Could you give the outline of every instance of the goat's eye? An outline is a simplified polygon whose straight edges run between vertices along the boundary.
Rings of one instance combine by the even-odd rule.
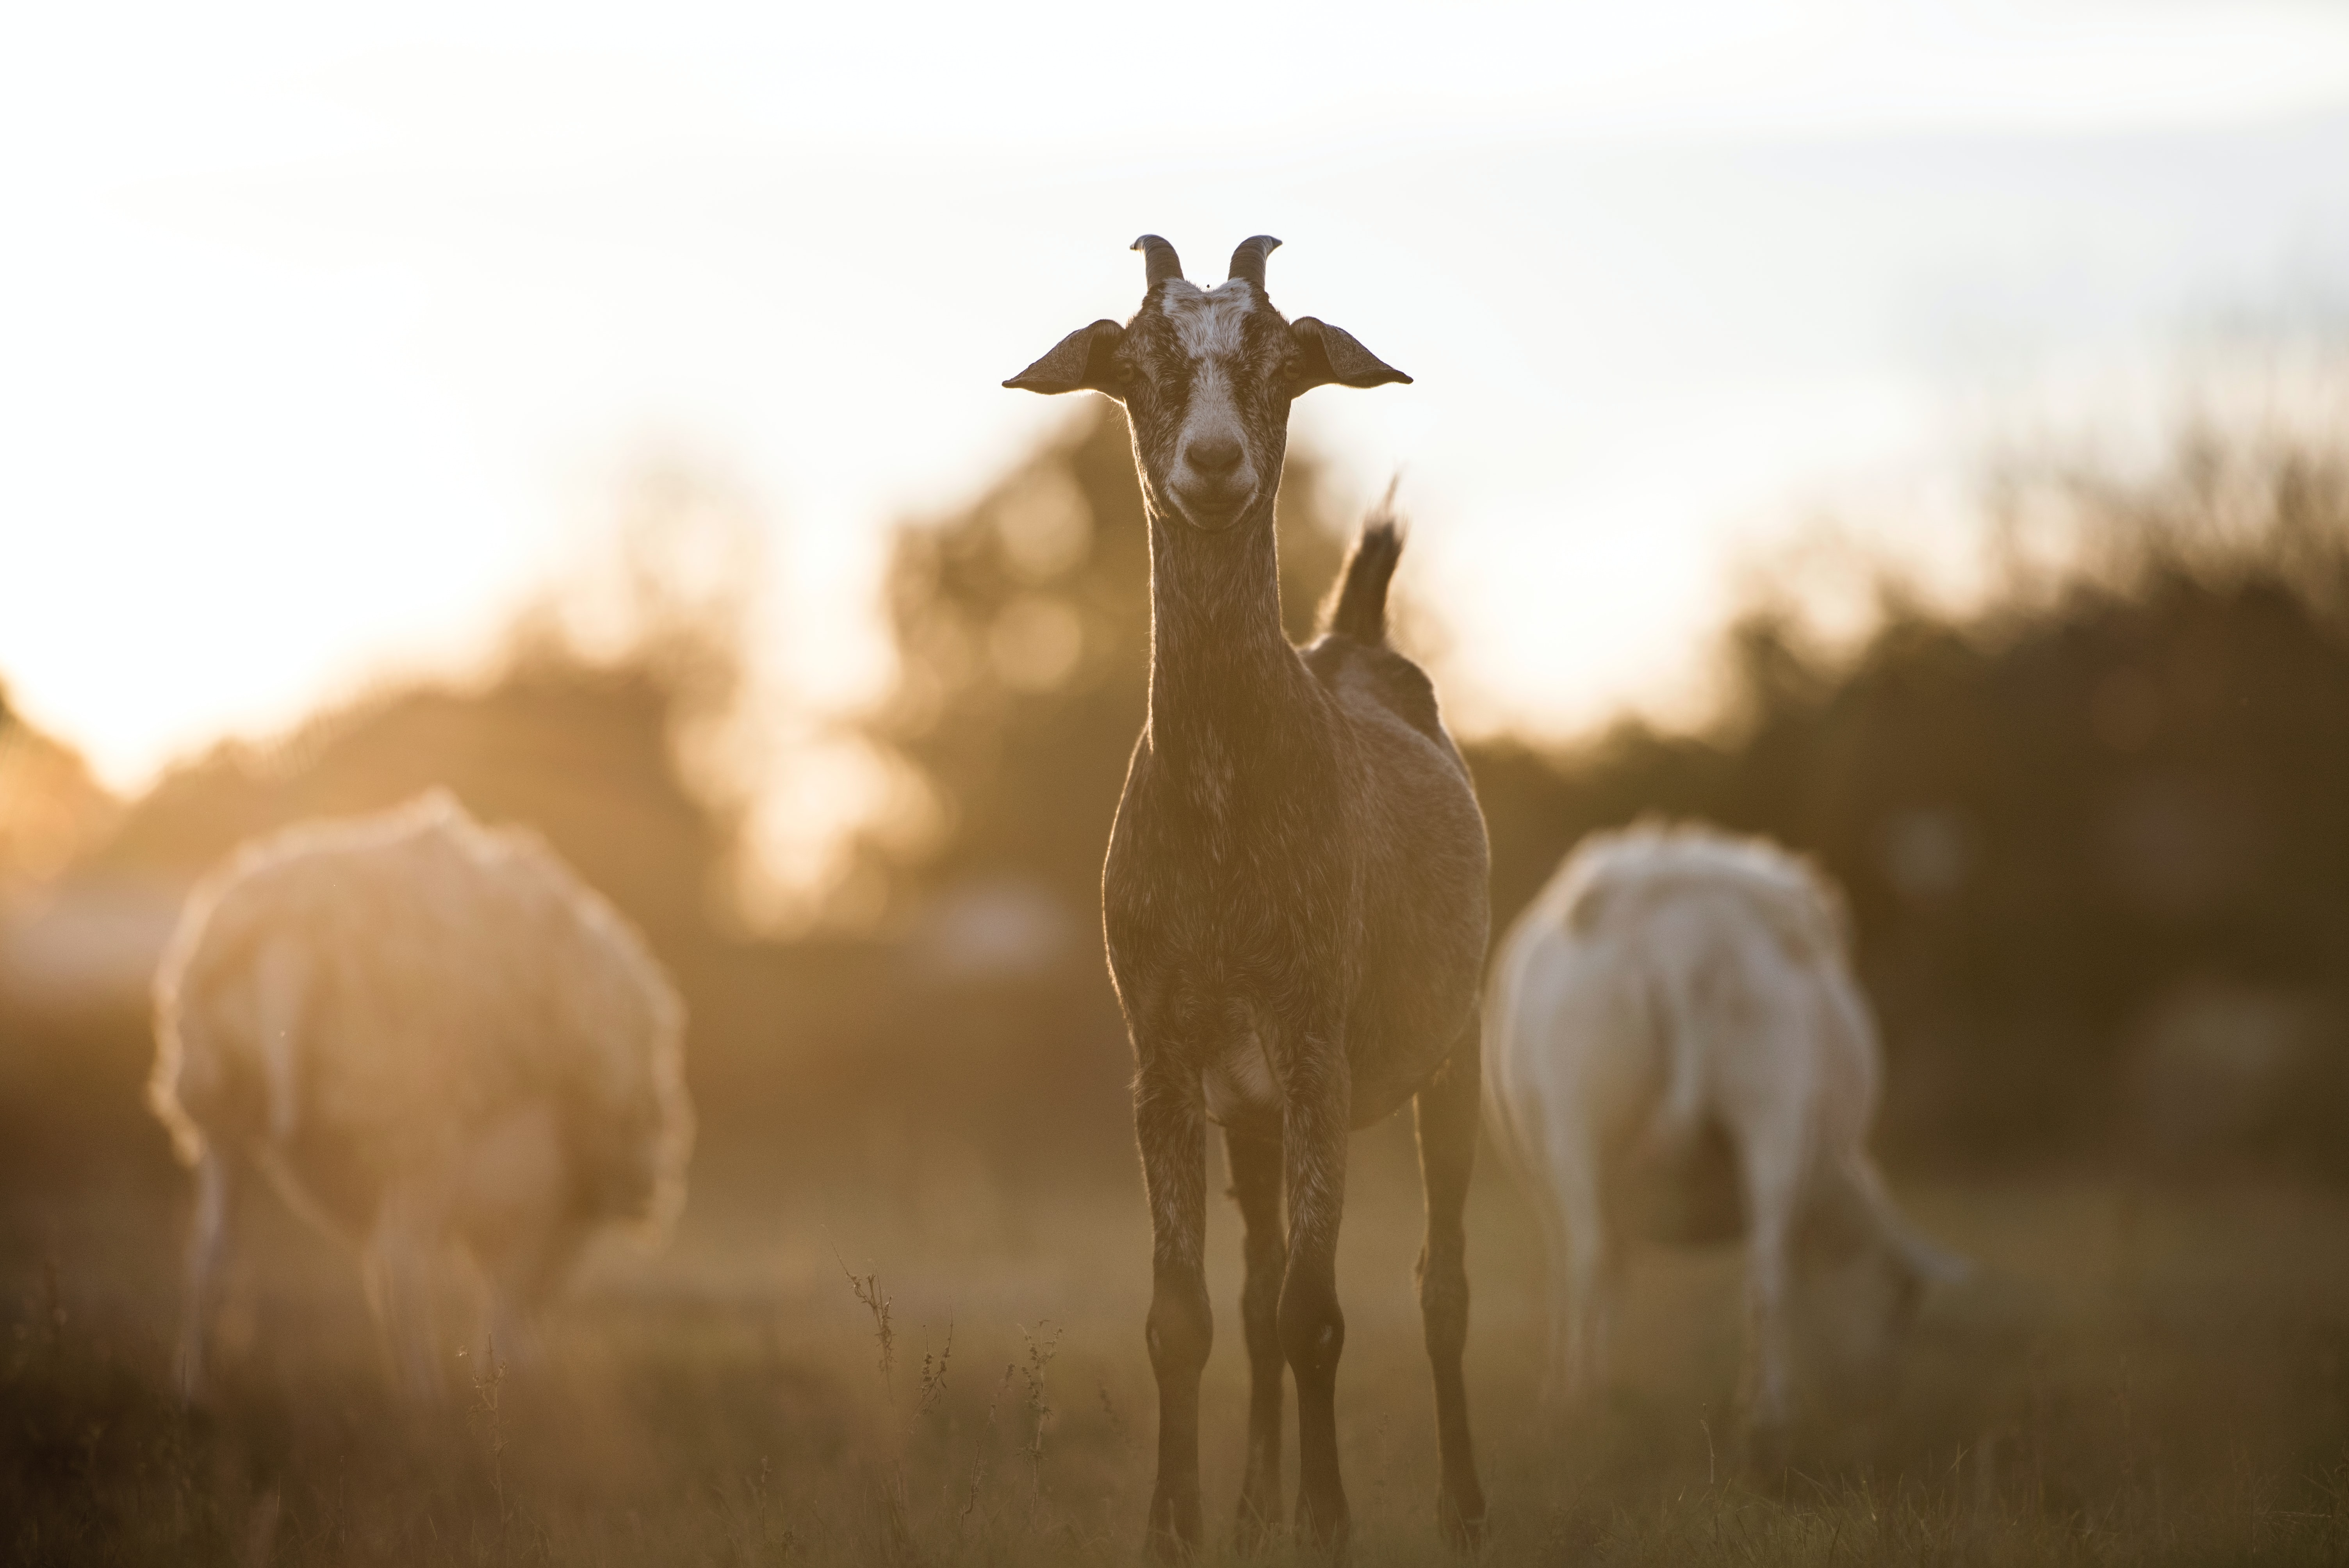
[[[1125,384],[1129,388],[1143,388],[1167,395],[1181,383],[1182,368],[1154,356],[1144,356],[1121,366],[1124,373]]]

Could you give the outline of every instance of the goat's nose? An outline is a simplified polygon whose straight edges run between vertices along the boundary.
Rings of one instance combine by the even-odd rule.
[[[1186,445],[1185,457],[1190,466],[1204,474],[1215,477],[1227,475],[1237,467],[1244,453],[1239,441],[1228,436],[1215,436],[1198,438]]]

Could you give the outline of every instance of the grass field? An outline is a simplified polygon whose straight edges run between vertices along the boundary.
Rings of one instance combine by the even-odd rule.
[[[354,1277],[334,1252],[264,1211],[243,1351],[216,1409],[182,1415],[166,1394],[179,1207],[135,1186],[11,1200],[0,1222],[7,1321],[0,1390],[0,1553],[18,1563],[1010,1563],[1133,1561],[1149,1490],[1153,1398],[1141,1333],[1148,1265],[1138,1183],[1006,1193],[972,1171],[921,1187],[780,1181],[705,1168],[688,1222],[664,1256],[601,1253],[553,1318],[540,1367],[479,1377],[460,1409],[411,1417],[386,1399]],[[1517,1199],[1487,1162],[1471,1215],[1475,1310],[1468,1367],[1497,1563],[2349,1562],[2349,1198],[2310,1190],[2238,1183],[2148,1188],[2092,1176],[1905,1184],[1913,1215],[1982,1266],[1929,1305],[1903,1385],[1868,1424],[1816,1422],[1788,1475],[1749,1479],[1735,1465],[1736,1264],[1731,1254],[1648,1255],[1630,1276],[1619,1388],[1561,1424],[1537,1407],[1539,1261]],[[1409,1274],[1417,1204],[1391,1128],[1364,1140],[1342,1263],[1349,1330],[1339,1405],[1360,1563],[1435,1562],[1432,1412]],[[1213,1222],[1219,1341],[1208,1372],[1206,1481],[1211,1523],[1226,1523],[1237,1491],[1244,1388],[1233,1216]],[[893,1346],[885,1376],[875,1326],[843,1264],[886,1295]]]

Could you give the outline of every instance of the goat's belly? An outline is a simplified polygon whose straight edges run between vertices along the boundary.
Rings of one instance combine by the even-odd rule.
[[[1212,1121],[1224,1126],[1280,1115],[1280,1101],[1277,1082],[1260,1041],[1252,1034],[1228,1047],[1208,1063],[1202,1076],[1207,1115]]]

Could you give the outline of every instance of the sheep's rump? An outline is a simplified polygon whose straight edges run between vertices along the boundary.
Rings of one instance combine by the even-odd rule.
[[[1625,1061],[1645,1056],[1659,1070],[1656,1102],[1645,1113],[1644,1145],[1654,1158],[1673,1152],[1699,1166],[1725,1159],[1719,1138],[1724,1071],[1742,1078],[1796,1070],[1817,1086],[1815,1135],[1861,1140],[1872,1118],[1878,1067],[1874,1028],[1849,971],[1845,909],[1836,886],[1805,859],[1772,842],[1702,825],[1643,821],[1627,829],[1591,834],[1576,848],[1505,939],[1488,1001],[1487,1096],[1497,1131],[1516,1157],[1513,1060],[1526,1029],[1552,1029],[1557,1007],[1576,1008],[1574,1051],[1616,1050]],[[1797,1037],[1751,1027],[1757,1017],[1813,1019],[1798,1035],[1806,1066],[1780,1061]],[[1612,1047],[1601,1043],[1609,1027],[1626,1031]]]
[[[1766,923],[1792,955],[1823,960],[1843,953],[1847,923],[1840,893],[1808,861],[1764,839],[1739,836],[1697,823],[1671,824],[1644,820],[1624,829],[1590,834],[1578,846],[1537,898],[1536,922],[1578,935],[1592,935],[1603,926],[1624,927],[1646,909],[1675,895],[1691,892],[1733,892]]]
[[[305,1147],[376,1180],[452,1154],[467,1133],[518,1109],[553,1105],[585,1216],[667,1223],[680,1205],[693,1121],[682,1078],[683,1006],[634,928],[532,833],[482,828],[438,790],[380,816],[299,825],[244,844],[192,892],[154,981],[157,1052],[149,1100],[191,1163],[210,1140],[279,1151]]]

